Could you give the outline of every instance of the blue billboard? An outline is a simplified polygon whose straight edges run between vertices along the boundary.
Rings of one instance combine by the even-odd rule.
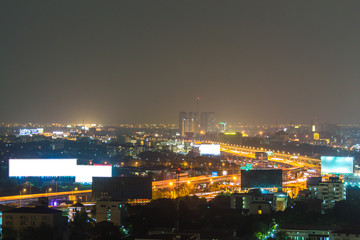
[[[321,173],[328,174],[352,174],[353,172],[353,168],[354,158],[352,157],[346,157],[326,156],[322,156],[321,159]]]

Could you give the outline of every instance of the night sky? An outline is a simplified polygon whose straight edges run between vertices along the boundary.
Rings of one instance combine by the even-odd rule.
[[[213,1],[207,0],[185,1],[153,0],[133,1],[18,1],[9,0],[0,2],[0,122],[62,122],[113,123],[176,122],[179,111],[191,111],[196,109],[195,98],[200,97],[202,111],[214,111],[218,121],[253,123],[275,122],[286,123],[290,121],[307,123],[315,119],[325,122],[360,123],[360,1]]]

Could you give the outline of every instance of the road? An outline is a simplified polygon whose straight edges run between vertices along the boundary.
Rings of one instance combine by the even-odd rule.
[[[0,197],[0,202],[11,201],[15,200],[32,199],[36,199],[42,197],[65,196],[63,195],[75,195],[87,193],[91,193],[93,191],[91,190],[79,190],[81,191],[76,191],[58,192],[45,193],[37,194],[23,194],[19,195],[7,196]]]

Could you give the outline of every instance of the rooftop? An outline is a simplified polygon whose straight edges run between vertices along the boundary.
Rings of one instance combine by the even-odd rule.
[[[22,208],[17,208],[4,211],[4,213],[25,213],[40,214],[44,213],[51,214],[62,213],[62,211],[49,208],[43,207],[20,207]]]

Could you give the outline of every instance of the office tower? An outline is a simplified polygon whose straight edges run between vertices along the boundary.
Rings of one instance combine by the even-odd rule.
[[[214,112],[203,112],[201,113],[200,124],[200,130],[206,132],[216,132],[215,120],[215,116]]]

